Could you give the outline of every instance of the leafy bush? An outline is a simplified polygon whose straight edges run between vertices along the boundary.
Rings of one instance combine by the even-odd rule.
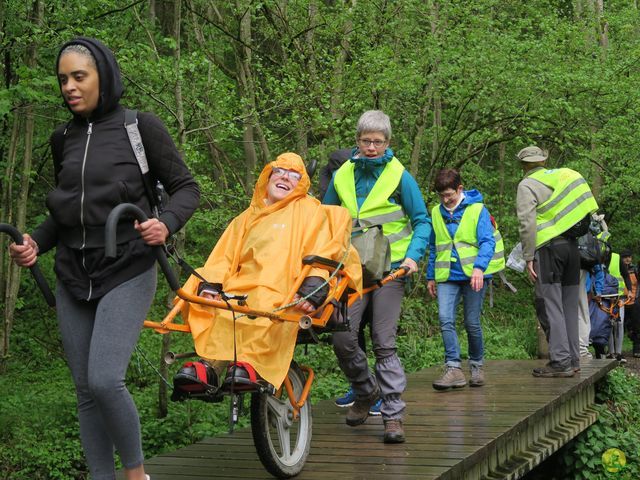
[[[606,381],[600,382],[597,387],[595,408],[598,412],[598,418],[596,422],[566,445],[559,451],[525,477],[528,480],[535,480],[539,479],[552,480],[570,479],[575,480],[628,480],[640,478],[640,403],[640,380],[637,375],[620,366],[608,374]],[[615,472],[610,472],[604,467],[602,459],[603,453],[612,448],[620,449],[626,455],[626,465]]]

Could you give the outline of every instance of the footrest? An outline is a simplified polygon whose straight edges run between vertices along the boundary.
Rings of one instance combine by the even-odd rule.
[[[196,399],[211,402],[216,402],[221,401],[222,396],[219,392],[219,382],[218,377],[214,369],[207,363],[203,359],[195,362],[188,362],[183,365],[173,378],[173,391],[171,397],[171,401],[183,401],[189,399]]]
[[[253,367],[248,362],[237,362],[229,365],[226,378],[222,384],[221,388],[226,394],[232,391],[236,393],[257,392],[262,393],[266,392],[271,393],[275,393],[275,388],[267,382],[261,379]]]

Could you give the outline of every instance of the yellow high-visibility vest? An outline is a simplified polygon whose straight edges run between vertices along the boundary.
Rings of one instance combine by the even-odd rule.
[[[477,227],[480,214],[484,205],[480,203],[475,203],[466,207],[456,231],[452,240],[446,225],[438,204],[432,210],[432,223],[435,234],[436,257],[435,262],[435,282],[444,282],[448,280],[450,273],[450,264],[453,259],[452,252],[455,247],[464,274],[471,277],[479,249],[477,238]],[[493,257],[484,273],[489,275],[505,269],[504,244],[500,233],[496,227],[493,234],[496,244]]]
[[[391,202],[389,199],[400,184],[401,178],[405,168],[394,156],[386,165],[377,181],[360,208],[358,209],[355,185],[355,164],[349,161],[345,162],[336,172],[334,178],[334,185],[342,206],[348,209],[353,219],[354,227],[366,227],[376,225],[382,225],[383,233],[389,240],[391,251],[391,262],[400,261],[404,259],[413,235],[413,231],[410,220],[401,205]]]
[[[536,242],[537,248],[547,243],[552,239],[567,231],[586,216],[595,212],[598,206],[586,181],[578,172],[567,168],[549,170],[543,169],[533,172],[529,177],[535,179],[553,190],[551,197],[546,202],[536,207],[536,221],[537,225]]]

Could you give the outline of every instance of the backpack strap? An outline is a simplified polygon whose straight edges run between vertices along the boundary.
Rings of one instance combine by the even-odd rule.
[[[144,188],[150,203],[153,214],[156,218],[159,217],[158,199],[155,194],[155,190],[140,132],[138,127],[137,110],[125,109],[125,127],[133,152],[135,156],[141,172]]]

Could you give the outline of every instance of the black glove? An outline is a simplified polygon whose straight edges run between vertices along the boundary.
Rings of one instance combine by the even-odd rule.
[[[305,278],[297,292],[301,297],[305,297],[321,285],[323,286],[316,292],[308,298],[305,299],[315,307],[318,308],[325,300],[329,292],[329,286],[322,277],[311,276],[306,278]]]
[[[198,296],[202,296],[203,293],[208,293],[212,295],[219,295],[223,291],[222,284],[218,283],[201,282],[198,288],[197,292]]]

